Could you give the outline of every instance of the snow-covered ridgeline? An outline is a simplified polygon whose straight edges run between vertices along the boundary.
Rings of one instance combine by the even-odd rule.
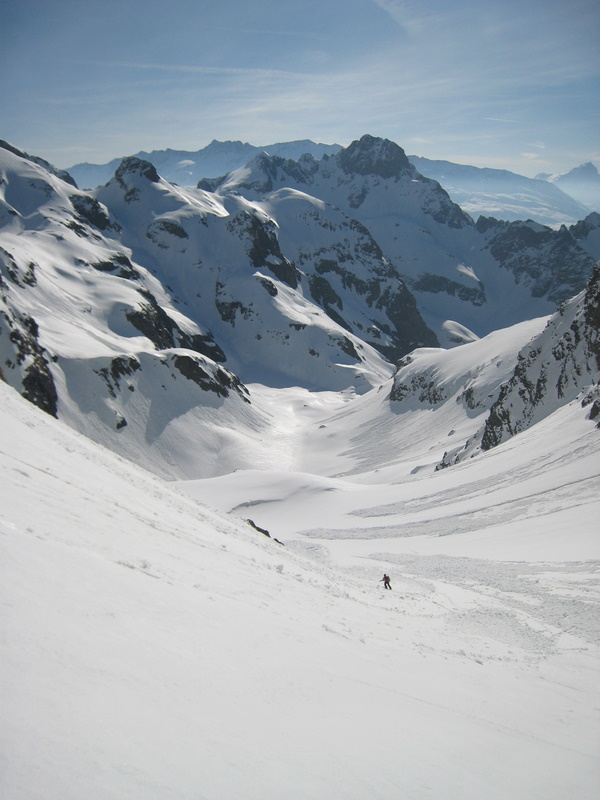
[[[504,170],[481,168],[444,161],[438,161],[416,156],[408,156],[410,162],[416,166],[420,173],[439,182],[458,205],[475,219],[481,215],[511,221],[531,219],[544,225],[555,226],[574,223],[583,218],[592,210],[598,211],[598,172],[592,164],[583,165],[564,175],[541,175],[533,179]],[[272,156],[297,160],[307,153],[319,159],[326,155],[333,155],[343,149],[338,145],[323,145],[306,140],[258,147],[240,142],[212,142],[206,147],[197,151],[168,150],[136,153],[135,157],[151,162],[165,179],[183,186],[195,186],[200,179],[217,177],[244,167],[253,158],[265,152]],[[115,159],[104,165],[82,163],[67,169],[81,187],[97,187],[109,181],[122,159]]]

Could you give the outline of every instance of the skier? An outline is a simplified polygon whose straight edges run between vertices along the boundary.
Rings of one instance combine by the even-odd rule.
[[[383,581],[385,589],[391,589],[390,579],[388,575],[384,573],[384,575],[380,582],[382,582]]]

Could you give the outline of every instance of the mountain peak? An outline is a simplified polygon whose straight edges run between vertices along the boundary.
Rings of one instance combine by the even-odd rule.
[[[566,174],[570,177],[579,179],[592,180],[596,182],[600,181],[600,175],[595,165],[591,162],[587,162],[574,168]]]
[[[370,174],[385,178],[393,177],[406,170],[411,170],[412,167],[403,149],[395,143],[389,140],[376,137],[366,134],[358,140],[353,142],[338,154],[338,161],[345,173],[366,175]]]
[[[120,182],[126,174],[134,173],[146,178],[153,183],[157,183],[160,179],[153,164],[149,162],[134,156],[130,156],[123,159],[115,172],[115,176]]]
[[[27,161],[29,161],[42,167],[49,172],[72,186],[76,186],[76,182],[68,172],[64,170],[58,169],[41,157],[33,156],[17,148],[5,140],[0,139],[0,149],[3,149]]]

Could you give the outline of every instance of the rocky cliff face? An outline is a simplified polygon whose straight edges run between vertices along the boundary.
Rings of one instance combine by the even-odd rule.
[[[597,266],[584,292],[566,304],[552,317],[545,331],[520,354],[512,378],[503,387],[486,423],[481,440],[482,449],[487,450],[529,426],[555,408],[576,398],[581,391],[586,390],[581,403],[588,404],[598,399],[598,380],[600,373],[600,266]]]
[[[480,216],[476,227],[486,238],[485,248],[499,265],[513,274],[517,283],[528,287],[533,298],[547,297],[552,303],[559,304],[576,294],[586,282],[593,270],[594,260],[580,244],[575,235],[564,226],[557,231],[530,221],[508,223]]]
[[[581,289],[593,269],[594,258],[582,241],[565,228],[555,231],[531,221],[510,223],[481,217],[477,224],[454,203],[438,183],[418,173],[398,144],[366,135],[346,148],[319,160],[307,155],[296,161],[262,154],[240,170],[222,178],[202,182],[200,186],[223,197],[240,196],[269,205],[275,218],[274,197],[284,189],[292,189],[328,205],[365,228],[408,289],[414,294],[418,311],[441,343],[451,346],[523,319],[519,306],[526,302],[532,316],[551,313],[557,305]],[[280,229],[290,242],[293,228],[282,224]]]
[[[512,376],[502,384],[483,425],[465,445],[454,452],[446,454],[441,466],[447,466],[492,448],[530,427],[561,407],[575,400],[590,409],[588,417],[595,420],[600,410],[600,264],[597,264],[584,292],[563,305],[550,319],[545,329],[518,353]]]

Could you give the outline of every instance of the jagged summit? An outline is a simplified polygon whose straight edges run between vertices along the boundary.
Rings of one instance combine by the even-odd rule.
[[[459,208],[437,182],[421,175],[410,163],[401,147],[388,140],[365,135],[345,149],[317,160],[308,153],[296,161],[261,153],[243,167],[225,176],[199,182],[199,188],[220,193],[245,192],[257,197],[282,188],[294,188],[311,194],[334,205],[349,215],[362,220],[395,212],[421,225],[423,217],[432,217],[437,221],[455,228],[472,227],[473,220]],[[379,189],[382,184],[391,195],[383,197]]]
[[[115,177],[118,181],[122,181],[125,175],[132,173],[137,174],[145,178],[154,183],[158,183],[160,179],[156,169],[153,164],[148,161],[132,156],[123,159],[115,172]]]
[[[403,149],[392,141],[364,134],[358,141],[352,142],[350,146],[337,154],[336,159],[346,174],[374,175],[384,178],[398,177],[403,173],[412,173],[414,170]]]
[[[296,161],[261,153],[245,166],[221,178],[199,182],[200,187],[221,197],[242,196],[265,205],[277,221],[283,190],[301,193],[313,206],[312,215],[323,214],[323,202],[366,228],[388,262],[393,265],[416,297],[420,312],[441,343],[451,346],[516,322],[513,305],[500,300],[512,295],[515,280],[525,287],[537,307],[532,316],[552,313],[556,304],[575,294],[587,280],[600,251],[595,232],[586,229],[572,235],[567,231],[554,231],[533,221],[508,223],[480,216],[477,224],[453,202],[438,182],[420,174],[397,144],[368,134],[335,154],[318,159],[308,154]],[[301,237],[292,235],[295,226],[279,225],[283,236],[292,244],[293,258],[307,258]],[[543,267],[536,260],[543,249]]]

